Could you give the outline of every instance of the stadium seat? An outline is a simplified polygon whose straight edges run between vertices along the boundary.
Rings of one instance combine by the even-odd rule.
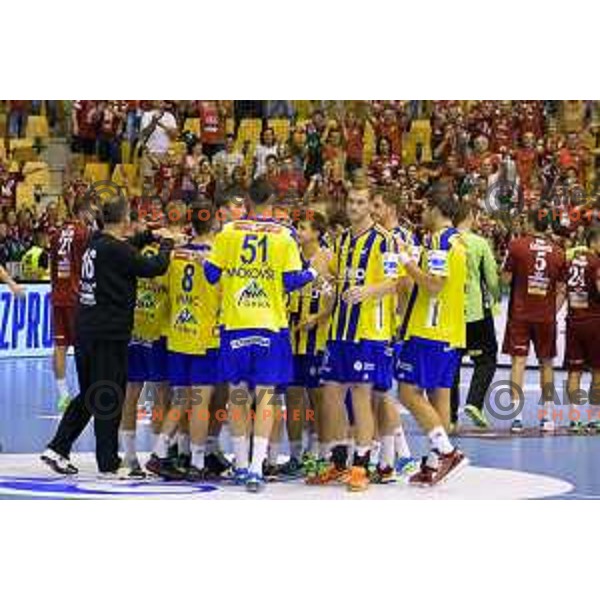
[[[422,148],[422,155],[421,160],[427,162],[431,161],[431,126],[429,120],[417,120],[412,123],[410,132],[405,135],[405,141],[403,147],[403,159],[405,164],[409,164],[416,161],[416,152],[417,144],[421,142]]]
[[[83,178],[86,183],[93,183],[101,181],[106,181],[110,179],[110,168],[108,163],[94,163],[90,162],[85,165],[84,173]]]
[[[169,152],[173,153],[178,157],[182,158],[186,154],[187,148],[185,142],[178,141],[174,141],[170,143]]]
[[[17,161],[36,161],[38,154],[34,146],[34,140],[31,138],[11,138],[9,142],[9,146],[12,158]]]
[[[240,142],[250,141],[256,144],[260,141],[260,134],[262,130],[262,121],[259,119],[243,119],[240,123],[237,140]]]
[[[272,119],[268,121],[268,125],[274,129],[276,139],[280,142],[284,142],[288,139],[289,135],[290,127],[290,121],[287,119],[281,118],[279,119]]]
[[[199,118],[186,118],[183,128],[185,132],[185,130],[190,131],[200,137],[201,131],[201,123]]]
[[[141,194],[139,171],[138,165],[127,163],[116,164],[112,174],[112,181],[120,186],[126,186],[129,195],[135,196]]]
[[[365,128],[364,140],[363,157],[363,164],[368,167],[375,154],[376,150],[376,143],[375,134],[371,124],[367,122]]]
[[[47,188],[50,184],[50,173],[48,165],[46,162],[36,162],[30,161],[24,164],[23,173],[25,177],[25,182],[31,185],[40,185],[44,188]]]
[[[35,204],[34,186],[26,182],[22,182],[17,185],[16,192],[16,206],[17,210],[19,210],[30,207],[34,206]]]
[[[26,129],[26,138],[49,138],[49,130],[47,118],[44,116],[29,116],[27,120]]]

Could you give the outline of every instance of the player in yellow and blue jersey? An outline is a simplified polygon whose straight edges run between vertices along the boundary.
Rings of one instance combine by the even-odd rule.
[[[276,388],[287,385],[292,379],[292,354],[285,294],[300,288],[314,280],[318,274],[315,268],[304,269],[294,230],[271,218],[273,196],[269,187],[257,182],[251,191],[253,206],[251,216],[227,223],[216,237],[212,251],[204,265],[208,281],[222,286],[220,365],[224,379],[230,384],[230,420],[236,465],[236,482],[245,484],[249,491],[259,491],[263,484],[262,471],[277,404],[281,404],[281,398]],[[256,416],[254,420],[252,461],[248,469],[247,421],[249,416],[250,393],[253,389],[256,402]],[[314,258],[314,266],[325,269],[325,256],[319,257]]]
[[[155,384],[156,407],[165,407],[168,402],[169,392],[167,381],[166,360],[167,356],[165,334],[169,314],[167,282],[166,275],[150,279],[139,279],[137,286],[136,306],[134,312],[134,325],[128,351],[128,380],[120,427],[121,443],[123,447],[125,464],[130,471],[130,477],[144,477],[144,473],[140,466],[136,452],[136,442],[137,406],[144,383]],[[158,253],[159,244],[151,239],[152,235],[148,233],[148,242],[142,247],[142,256],[152,256]],[[161,428],[160,409],[153,411],[152,425],[154,433],[159,433]]]
[[[393,369],[395,358],[399,353],[400,349],[397,333],[401,316],[406,306],[406,300],[412,283],[402,266],[397,264],[397,260],[393,260],[391,267],[397,270],[396,298],[393,308],[394,313],[393,334],[388,362],[381,381],[377,382],[374,387],[375,410],[377,425],[377,438],[379,442],[379,453],[376,469],[370,469],[370,481],[380,483],[386,483],[394,480],[395,472],[404,475],[413,472],[416,468],[416,461],[412,458],[400,416],[400,406],[397,399],[390,393],[393,382]],[[371,212],[374,220],[385,229],[391,233],[395,247],[399,244],[410,244],[414,248],[418,248],[418,242],[413,232],[399,223],[399,207],[397,196],[389,190],[382,189],[374,191],[371,204]]]
[[[465,314],[466,253],[458,231],[451,225],[458,205],[448,190],[435,188],[427,200],[423,216],[423,224],[429,233],[424,241],[419,264],[407,243],[400,246],[399,260],[414,283],[401,332],[404,341],[397,366],[396,375],[400,383],[401,400],[411,412],[428,437],[431,451],[422,462],[420,471],[410,478],[411,483],[421,485],[434,485],[467,464],[466,456],[450,443],[447,433],[450,416],[450,391],[457,370],[460,366],[461,348],[464,348],[466,331]]]
[[[219,339],[218,333],[219,295],[220,289],[207,282],[202,265],[203,260],[211,251],[213,242],[212,223],[212,206],[208,204],[193,204],[188,211],[177,204],[177,210],[190,216],[193,238],[186,244],[177,248],[173,252],[167,276],[170,302],[170,315],[167,338],[168,360],[168,379],[174,393],[174,405],[164,425],[147,468],[153,472],[167,479],[185,479],[189,481],[201,481],[207,479],[208,473],[205,467],[206,442],[210,415],[209,411],[215,385],[222,382],[220,375],[218,355]],[[182,413],[186,414],[189,424],[191,457],[189,465],[174,464],[167,456],[169,443],[183,418]],[[176,410],[181,419],[172,416]]]
[[[324,483],[334,480],[347,481],[349,490],[358,491],[365,490],[368,484],[367,470],[370,450],[375,431],[375,425],[371,397],[374,387],[384,385],[389,376],[389,343],[392,337],[394,297],[390,292],[380,296],[376,291],[387,284],[384,269],[384,256],[393,249],[392,235],[372,220],[369,190],[352,190],[347,201],[347,212],[351,225],[341,236],[336,244],[334,256],[330,264],[330,271],[336,282],[336,296],[322,370],[323,390],[323,443],[331,453],[332,465],[320,473],[319,482]],[[349,388],[352,393],[352,407],[354,416],[356,450],[351,471],[347,472],[346,424],[344,398]]]
[[[280,469],[284,476],[296,476],[304,470],[305,474],[310,474],[316,466],[319,420],[319,413],[321,406],[320,372],[326,343],[333,300],[333,295],[317,283],[313,282],[290,294],[290,329],[292,341],[293,363],[293,379],[286,392],[287,430],[290,449],[290,461]],[[324,217],[319,213],[310,214],[306,210],[294,223],[301,249],[303,260],[307,261],[316,255],[322,245],[327,223]],[[305,410],[308,405],[312,411],[308,424],[310,440],[304,459],[302,441]]]

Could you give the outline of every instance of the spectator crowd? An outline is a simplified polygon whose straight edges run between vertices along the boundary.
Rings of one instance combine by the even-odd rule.
[[[600,101],[137,101],[82,100],[76,101],[0,101],[3,146],[0,150],[0,265],[18,264],[31,248],[44,248],[51,231],[67,217],[76,197],[87,192],[90,184],[108,177],[127,191],[133,213],[147,202],[164,205],[175,198],[190,202],[201,196],[218,207],[231,197],[245,198],[257,182],[264,182],[282,205],[307,205],[325,214],[331,227],[344,225],[344,204],[351,187],[377,186],[394,196],[401,220],[418,226],[424,196],[433,184],[444,183],[463,202],[470,202],[478,211],[478,230],[489,239],[500,262],[510,239],[519,234],[523,226],[525,209],[538,206],[556,211],[555,237],[565,246],[578,245],[591,221],[597,221],[600,156]],[[33,151],[41,157],[49,138],[64,139],[69,148],[61,192],[50,196],[38,187],[30,202],[19,202],[17,189],[30,176],[15,144],[29,135],[28,119],[44,116],[48,131],[32,140]],[[28,273],[38,279],[43,273]]]

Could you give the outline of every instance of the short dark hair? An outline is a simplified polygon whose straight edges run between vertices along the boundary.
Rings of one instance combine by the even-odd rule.
[[[275,199],[275,190],[271,184],[263,177],[257,177],[252,183],[249,190],[249,194],[250,198],[255,205],[262,205]]]
[[[295,218],[293,222],[294,228],[301,222],[309,222],[313,230],[317,231],[320,235],[324,235],[327,231],[327,221],[325,217],[322,213],[313,211],[312,209],[301,208],[293,213]]]
[[[350,222],[347,215],[344,211],[338,211],[331,215],[329,219],[328,224],[329,228],[333,228],[339,225],[344,228],[348,228],[350,226]]]
[[[127,199],[122,195],[118,195],[102,202],[101,207],[102,221],[106,224],[117,224],[123,222],[127,216],[129,211],[129,205]]]
[[[194,232],[198,235],[206,234],[211,230],[214,218],[214,209],[212,203],[208,201],[201,201],[199,202],[194,202],[189,208],[191,212],[190,221]]]
[[[453,195],[450,187],[441,183],[438,183],[431,187],[427,194],[427,201],[430,209],[437,208],[440,213],[446,218],[450,218],[453,222],[458,212],[458,203]]]
[[[528,213],[528,221],[535,231],[541,233],[546,233],[553,223],[553,210],[543,205],[539,207],[530,209]]]
[[[456,227],[462,223],[472,216],[473,212],[473,206],[467,201],[463,200],[463,201],[457,203],[457,208],[453,223]]]

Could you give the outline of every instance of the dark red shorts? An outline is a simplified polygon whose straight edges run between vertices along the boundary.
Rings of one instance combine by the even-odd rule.
[[[556,357],[556,339],[557,329],[555,321],[548,323],[532,323],[524,321],[518,321],[509,319],[506,326],[503,347],[503,353],[513,356],[528,356],[530,343],[533,343],[535,354],[538,359],[550,359]]]
[[[564,364],[568,371],[579,371],[585,368],[590,368],[594,370],[600,370],[600,321],[595,322],[587,321],[577,321],[567,320],[565,357]]]
[[[53,332],[54,342],[56,346],[67,347],[75,345],[75,307],[71,307],[53,306]]]

